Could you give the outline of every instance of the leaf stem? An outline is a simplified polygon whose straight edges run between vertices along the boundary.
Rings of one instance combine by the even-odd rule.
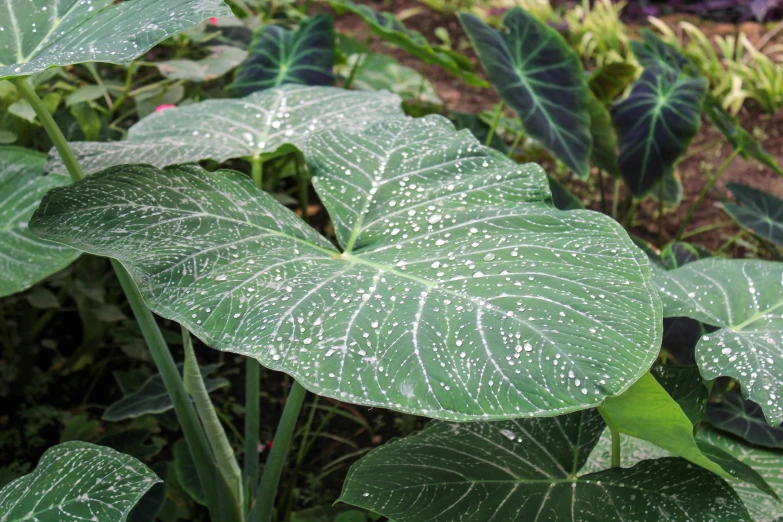
[[[620,183],[621,183],[619,178],[614,179],[613,195],[612,206],[612,210],[611,217],[616,220],[617,218],[619,201],[620,187]]]
[[[525,133],[521,132],[518,132],[514,140],[509,151],[509,157],[513,157],[514,154],[520,143],[525,136]]]
[[[740,152],[741,148],[736,148],[724,162],[705,186],[695,201],[691,206],[677,233],[676,241],[680,240],[692,218],[696,210],[708,193],[712,188],[720,177]]]
[[[607,203],[604,184],[604,174],[602,169],[598,169],[598,174],[600,190],[601,204],[602,212],[607,215],[608,212]]]
[[[259,515],[255,520],[262,522],[271,522],[273,514],[276,495],[283,467],[286,461],[296,423],[307,392],[298,382],[294,381],[286,402],[275,436],[273,445],[264,468],[256,501],[255,509],[259,511]]]
[[[25,77],[10,79],[25,100],[30,104],[58,152],[72,179],[77,182],[86,176],[69,146],[67,141],[43,102]]]
[[[259,454],[258,450],[259,440],[260,408],[260,366],[257,360],[247,356],[246,360],[245,399],[244,453],[243,462],[243,479],[245,486],[245,495],[246,503],[251,506],[258,486],[259,464]]]
[[[366,60],[369,53],[369,49],[363,53],[356,55],[355,61],[343,86],[344,89],[349,89],[351,86],[359,69],[363,66]],[[369,36],[366,43],[365,41],[365,46],[369,41]]]
[[[664,215],[664,209],[665,205],[664,201],[665,197],[665,180],[661,179],[659,187],[658,202],[658,234],[657,232],[658,245],[661,246],[663,239]]]
[[[612,442],[612,448],[611,465],[613,468],[617,468],[621,467],[621,442],[620,435],[619,431],[610,424],[609,426]]]
[[[503,99],[502,99],[496,107],[492,122],[490,126],[489,132],[486,141],[484,145],[489,147],[496,132],[497,127],[504,105]]]
[[[310,182],[307,175],[307,170],[303,166],[304,163],[303,156],[300,152],[296,152],[295,157],[295,164],[297,176],[297,180],[299,200],[299,204],[301,211],[303,220],[309,224],[309,214],[308,210],[309,204],[309,186]]]
[[[264,162],[259,155],[255,155],[250,158],[251,168],[251,176],[254,182],[258,188],[263,188],[263,164]]]

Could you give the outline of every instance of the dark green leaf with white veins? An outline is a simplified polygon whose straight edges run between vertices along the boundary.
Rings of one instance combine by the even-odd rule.
[[[231,16],[231,11],[222,0],[133,0],[117,3],[112,0],[9,0],[0,4],[0,78],[32,75],[50,67],[89,62],[127,63],[144,53],[165,38],[192,27],[210,17]]]
[[[722,329],[703,336],[696,347],[696,359],[703,377],[708,380],[721,376],[731,376],[742,384],[744,396],[760,405],[770,425],[776,426],[783,421],[783,309],[783,263],[754,260],[730,260],[710,258],[693,262],[670,272],[655,272],[656,286],[663,301],[665,317],[688,317]]]
[[[217,99],[155,113],[141,120],[130,129],[126,141],[110,143],[77,142],[70,144],[85,172],[93,173],[115,165],[144,162],[159,167],[208,159],[220,162],[233,158],[272,154],[285,144],[300,147],[309,136],[323,129],[338,127],[353,131],[360,130],[375,121],[403,116],[400,97],[386,93],[363,93],[334,88],[287,85],[282,87],[258,92],[241,99]],[[64,165],[54,151],[46,170],[65,173]]]
[[[644,461],[629,469],[618,468],[581,475],[577,474],[601,435],[604,425],[595,411],[589,410],[558,417],[487,423],[454,424],[433,422],[416,434],[393,441],[369,453],[351,468],[340,500],[372,510],[399,522],[437,521],[442,522],[506,522],[523,521],[554,522],[621,522],[750,520],[742,503],[725,481],[677,457]]]
[[[255,34],[249,52],[249,58],[240,66],[235,81],[227,88],[231,96],[245,96],[254,92],[291,83],[312,86],[332,85],[334,81],[333,67],[335,55],[334,34],[334,21],[330,15],[321,14],[303,21],[297,30],[288,30],[278,25],[268,24],[261,27]]]
[[[704,418],[709,394],[707,389],[704,385],[697,366],[679,366],[657,365],[650,370],[651,374],[681,408],[692,424],[696,424]]]
[[[755,445],[771,448],[783,449],[783,427],[773,428],[766,421],[759,405],[751,401],[746,400],[738,393],[727,393],[722,396],[720,402],[708,404],[706,419],[711,425],[720,430],[741,438]]]
[[[620,146],[619,168],[628,186],[636,196],[643,196],[664,177],[672,173],[676,162],[691,142],[701,125],[701,104],[707,88],[707,82],[702,78],[694,79],[664,68],[647,68],[633,88],[630,96],[614,107],[612,115]]]
[[[154,473],[138,460],[109,448],[81,442],[69,442],[53,447],[46,451],[33,472],[15,480],[0,490],[0,519],[4,522],[30,521],[45,522],[79,522],[86,521],[109,522],[123,522],[136,503],[159,479]]]
[[[528,134],[541,143],[562,161],[584,179],[589,175],[589,160],[592,144],[588,106],[590,93],[579,58],[558,32],[520,8],[512,8],[503,18],[504,32],[496,31],[474,15],[460,14],[462,24],[471,40],[490,81],[505,102],[518,113]]]
[[[659,349],[661,334],[660,303],[650,283],[647,259],[613,220],[591,211],[560,212],[552,207],[544,173],[535,165],[520,166],[496,151],[481,146],[468,131],[457,132],[445,118],[434,116],[418,119],[399,119],[376,124],[363,133],[322,132],[308,142],[304,151],[317,192],[330,213],[343,254],[241,174],[180,166],[163,171],[137,165],[110,169],[46,199],[34,221],[34,232],[100,255],[116,257],[129,269],[154,312],[181,322],[212,347],[253,356],[267,367],[287,372],[312,391],[344,400],[447,419],[497,418],[572,411],[601,403],[605,396],[620,393],[649,368]]]
[[[722,205],[724,209],[743,229],[748,230],[766,240],[783,246],[783,200],[765,192],[740,184],[731,183],[726,186],[736,198],[737,203],[726,202]]]
[[[80,252],[71,248],[39,239],[31,234],[28,229],[28,221],[45,193],[52,188],[69,184],[71,179],[60,175],[43,176],[46,156],[36,151],[15,147],[0,147],[0,272],[4,275],[0,279],[0,298],[25,290],[41,280],[66,267],[79,256]]]

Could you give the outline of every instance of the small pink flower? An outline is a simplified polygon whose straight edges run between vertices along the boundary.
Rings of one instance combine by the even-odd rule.
[[[155,108],[155,112],[160,112],[169,109],[176,108],[176,105],[170,104],[161,104]]]
[[[210,18],[209,19],[209,23],[213,25],[217,25],[218,22],[217,17],[212,17]]]

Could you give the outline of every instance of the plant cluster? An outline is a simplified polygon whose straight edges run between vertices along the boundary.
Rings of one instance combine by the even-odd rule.
[[[617,56],[588,71],[567,38],[528,10],[514,6],[495,28],[472,13],[457,14],[485,72],[486,82],[467,57],[447,46],[432,44],[393,15],[347,0],[329,0],[334,11],[359,16],[374,36],[476,88],[492,86],[503,101],[485,115],[449,112],[426,77],[336,31],[333,17],[283,2],[262,5],[218,0],[37,0],[0,9],[0,81],[30,125],[6,130],[9,142],[30,143],[41,125],[53,147],[49,155],[21,146],[0,146],[0,297],[26,300],[42,312],[18,325],[0,316],[5,349],[20,361],[69,295],[85,323],[83,346],[70,370],[102,363],[95,347],[111,328],[111,344],[153,362],[159,373],[116,372],[124,396],[103,411],[104,423],[133,422],[133,428],[84,441],[96,421],[81,413],[67,419],[61,443],[48,449],[33,470],[17,465],[17,477],[0,489],[0,520],[116,521],[197,519],[199,511],[220,522],[389,521],[774,521],[782,516],[783,419],[783,200],[737,183],[722,208],[767,253],[755,259],[733,259],[682,240],[700,232],[689,228],[693,214],[736,156],[756,160],[774,175],[783,174],[776,161],[710,92],[704,67],[648,30],[637,41],[620,34],[615,6],[605,2],[581,13],[608,44],[577,44]],[[343,485],[339,505],[292,512],[293,492],[277,493],[287,465],[297,472],[323,425],[314,429],[315,402],[301,430],[296,429],[308,392],[332,402],[382,408],[431,419],[424,428],[358,455]],[[660,218],[683,198],[676,168],[705,118],[722,134],[733,151],[706,183],[671,242],[656,249],[624,229],[645,197],[657,198]],[[214,365],[199,364],[192,336],[215,350],[244,356],[244,403],[236,416],[215,405],[211,393],[230,384]],[[534,163],[519,164],[520,148],[540,150],[582,179],[599,178],[603,212],[590,211]],[[261,367],[287,374],[291,386],[263,466],[260,462]],[[122,86],[106,80],[95,62],[126,66]],[[167,424],[184,437],[173,445],[154,435],[150,425]],[[167,507],[173,491],[188,499],[187,510]],[[134,88],[139,66],[157,70]],[[615,179],[611,210],[603,176]],[[29,382],[36,366],[29,359],[21,367]],[[86,70],[95,83],[73,88]],[[163,458],[149,465],[163,451],[173,456],[174,472]],[[234,427],[234,417],[243,417],[244,434]]]

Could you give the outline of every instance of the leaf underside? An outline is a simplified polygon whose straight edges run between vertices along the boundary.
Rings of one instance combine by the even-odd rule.
[[[330,214],[343,254],[241,174],[182,166],[162,171],[146,166],[127,166],[104,171],[66,190],[51,192],[32,222],[36,233],[90,252],[117,258],[130,270],[152,310],[180,322],[214,348],[253,356],[266,366],[289,373],[314,392],[347,401],[447,419],[487,419],[568,412],[599,404],[605,396],[620,393],[648,369],[657,353],[661,338],[660,306],[650,283],[648,261],[613,220],[589,211],[560,212],[551,207],[546,177],[538,166],[520,166],[499,153],[480,145],[467,131],[457,133],[446,119],[433,115],[422,119],[397,119],[376,124],[360,134],[326,130],[309,140],[304,150],[316,190]]]

